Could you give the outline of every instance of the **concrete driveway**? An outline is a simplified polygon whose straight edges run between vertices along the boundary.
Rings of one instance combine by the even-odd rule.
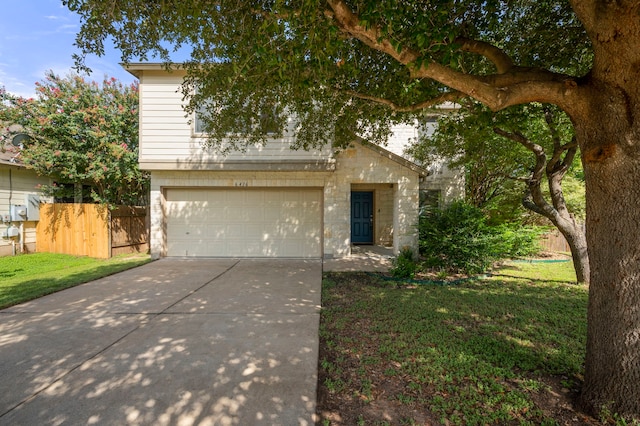
[[[76,287],[24,304],[0,311],[0,424],[23,425],[52,424],[257,425],[313,425],[316,402],[318,335],[322,265],[321,260],[304,260],[162,259],[141,267]]]

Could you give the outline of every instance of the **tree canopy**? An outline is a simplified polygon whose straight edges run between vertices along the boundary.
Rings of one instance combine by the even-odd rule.
[[[83,54],[104,52],[104,43],[112,39],[127,61],[156,57],[169,62],[172,48],[188,46],[192,56],[183,65],[188,71],[184,92],[191,100],[190,111],[209,101],[212,107],[205,123],[213,144],[219,144],[239,124],[256,123],[251,138],[230,140],[238,145],[264,140],[266,132],[259,124],[261,112],[274,108],[283,125],[286,114],[295,114],[300,124],[295,134],[300,148],[330,142],[343,145],[356,133],[366,133],[372,141],[384,139],[391,123],[404,120],[448,99],[473,98],[494,111],[532,102],[555,104],[571,118],[585,171],[587,218],[586,222],[591,272],[585,379],[580,400],[586,408],[595,412],[605,408],[622,416],[640,418],[640,339],[637,334],[640,327],[640,209],[636,208],[640,193],[640,84],[640,3],[636,0],[443,0],[323,0],[208,1],[190,0],[136,1],[64,0],[64,4],[80,15],[83,24],[77,38],[80,66]]]
[[[204,117],[212,142],[219,144],[247,122],[259,123],[260,113],[275,108],[283,130],[288,113],[298,115],[297,141],[303,148],[331,141],[340,145],[352,140],[354,133],[366,134],[374,141],[385,140],[390,124],[411,118],[427,107],[460,97],[462,89],[488,92],[491,86],[510,84],[520,92],[532,77],[561,84],[570,77],[531,66],[562,70],[575,69],[585,72],[583,55],[558,55],[556,43],[560,41],[574,53],[577,46],[586,53],[590,42],[566,1],[537,2],[413,1],[343,1],[189,2],[176,1],[150,2],[122,2],[115,8],[108,2],[68,0],[67,5],[82,15],[84,25],[76,43],[85,51],[101,53],[110,36],[122,50],[124,60],[146,60],[150,54],[170,63],[172,46],[191,48],[191,59],[183,64],[191,74],[184,91],[188,96],[194,93],[191,111],[206,102],[216,106]],[[474,79],[464,78],[452,90],[428,77],[439,75],[445,84],[475,72],[483,73]],[[518,93],[493,105],[500,108],[530,100]],[[263,140],[268,130],[256,125],[251,139],[235,140],[239,144]],[[520,41],[525,34],[536,34],[523,51]],[[480,97],[486,101],[495,95],[493,90]],[[487,42],[502,46],[504,52]],[[506,51],[518,53],[511,58]]]
[[[64,78],[48,71],[44,80],[36,83],[37,97],[28,99],[5,94],[6,102],[0,109],[0,121],[21,126],[16,128],[30,137],[20,153],[25,164],[36,171],[39,175],[52,177],[54,184],[41,188],[45,194],[61,198],[73,198],[76,184],[90,187],[89,197],[92,202],[135,205],[145,201],[148,185],[148,176],[138,168],[138,99],[137,84],[127,86],[120,83],[114,78],[105,77],[101,85],[95,82],[88,82],[78,75],[70,75]],[[6,133],[4,137],[12,137],[12,133]]]

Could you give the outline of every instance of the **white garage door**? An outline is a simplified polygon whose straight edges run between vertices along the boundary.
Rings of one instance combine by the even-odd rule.
[[[321,204],[322,190],[316,189],[175,189],[166,190],[167,256],[232,257],[321,257]]]

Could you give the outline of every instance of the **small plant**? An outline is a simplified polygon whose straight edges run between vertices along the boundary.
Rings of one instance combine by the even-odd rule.
[[[442,280],[446,279],[449,274],[448,273],[446,270],[440,270],[439,272],[438,270],[436,277],[441,280]]]
[[[408,247],[404,247],[400,252],[398,256],[393,260],[393,264],[389,271],[394,278],[403,279],[412,279],[415,275],[418,266],[414,258],[414,254],[412,250]]]
[[[346,384],[343,380],[339,379],[339,378],[334,380],[330,378],[326,378],[328,379],[325,379],[324,385],[329,392],[332,393],[339,393],[345,388]]]
[[[604,424],[613,424],[616,426],[636,426],[640,425],[640,421],[636,420],[628,420],[616,413],[612,413],[607,404],[603,404],[601,408],[599,415],[599,420]]]

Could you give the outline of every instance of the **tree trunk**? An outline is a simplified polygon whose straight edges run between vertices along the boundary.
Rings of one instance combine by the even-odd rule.
[[[585,175],[587,200],[586,232],[591,270],[591,279],[589,291],[587,344],[585,367],[585,380],[580,401],[586,409],[596,413],[604,409],[627,418],[640,418],[640,160],[640,133],[634,117],[638,103],[626,93],[621,97],[609,92],[592,97],[588,119],[576,123],[577,138],[581,145]]]
[[[551,211],[543,206],[539,206],[533,201],[529,200],[525,197],[522,203],[524,207],[549,219],[565,238],[570,247],[574,269],[576,273],[576,282],[589,284],[590,280],[590,267],[586,236],[581,226],[571,217],[564,217],[556,210]]]
[[[590,266],[587,248],[587,240],[585,234],[582,229],[581,225],[577,224],[574,219],[567,223],[558,223],[556,226],[565,238],[570,247],[574,269],[575,269],[577,282],[589,284],[590,280]]]

